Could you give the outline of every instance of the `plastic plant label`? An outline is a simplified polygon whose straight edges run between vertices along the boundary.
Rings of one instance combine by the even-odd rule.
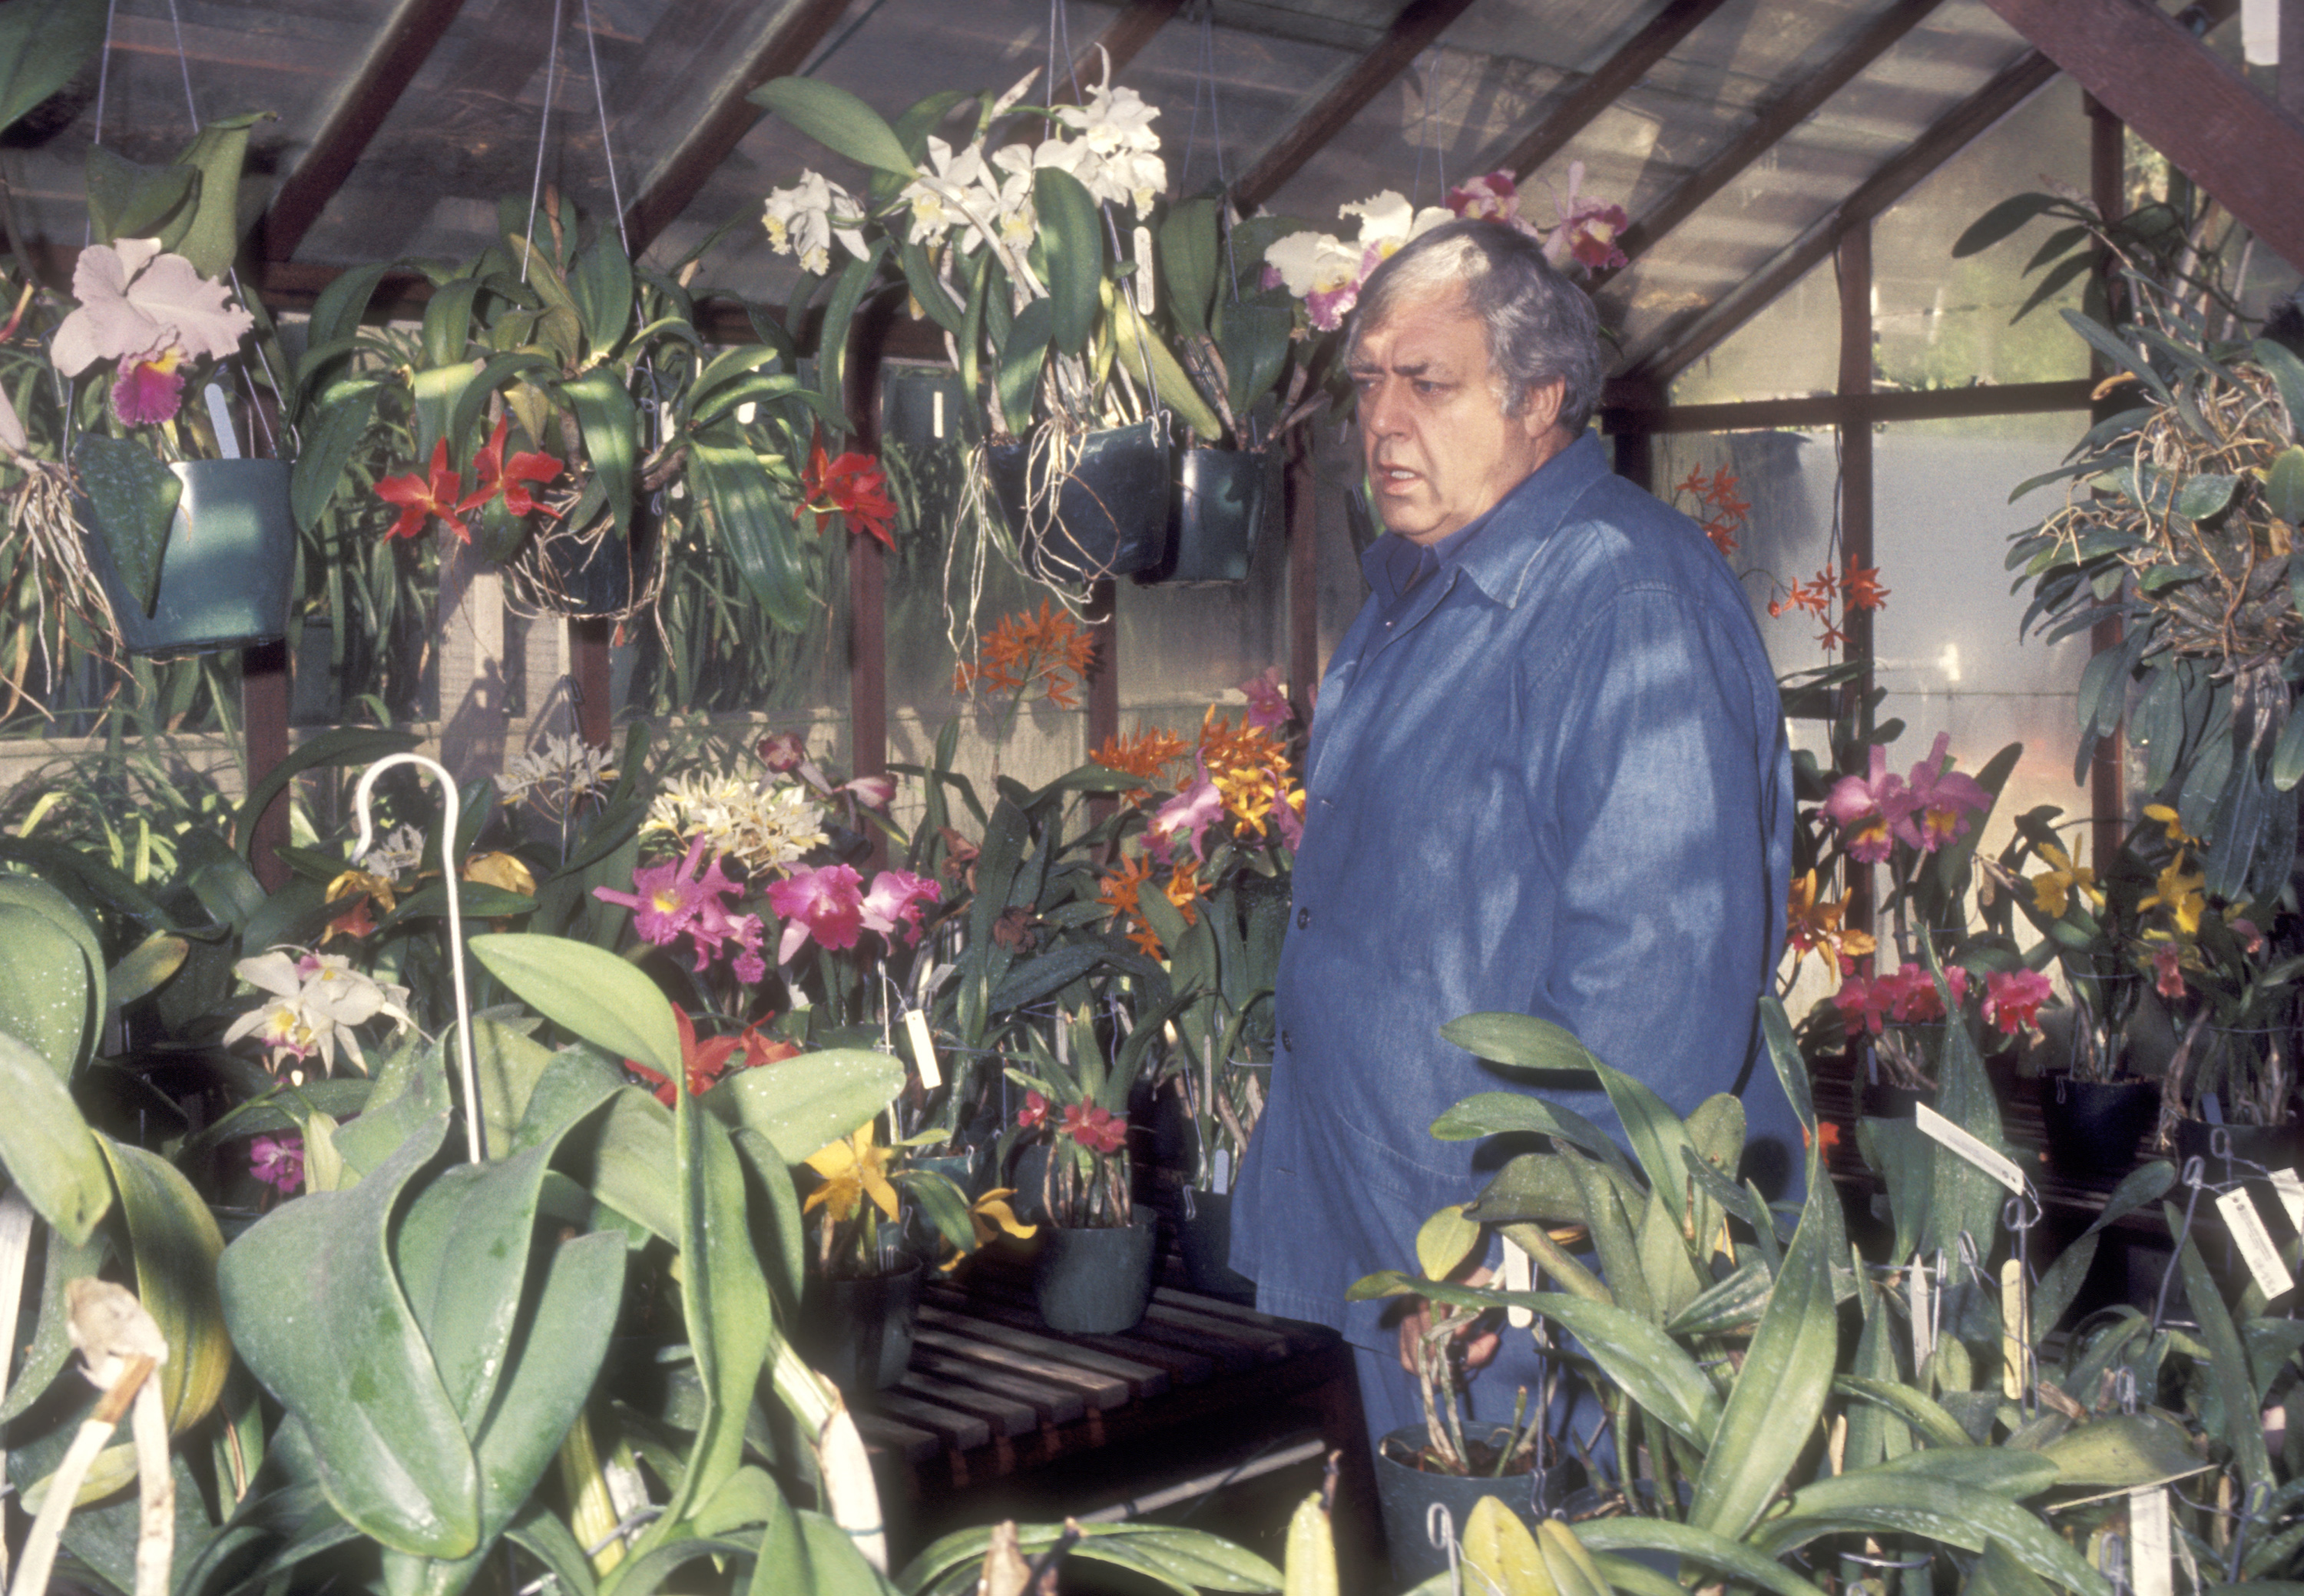
[[[2007,1188],[2012,1193],[2021,1195],[2026,1188],[2025,1177],[2017,1164],[1925,1103],[1917,1106],[1916,1120],[1922,1132]]]
[[[1232,1178],[1232,1154],[1230,1150],[1219,1148],[1213,1157],[1210,1190],[1212,1194],[1222,1195],[1229,1193]]]
[[[1501,1283],[1506,1291],[1524,1293],[1532,1290],[1532,1262],[1528,1253],[1508,1237],[1501,1241]],[[1514,1329],[1532,1329],[1535,1317],[1532,1310],[1523,1306],[1513,1306],[1507,1309],[1507,1321]]]
[[[2220,1194],[2215,1201],[2254,1279],[2267,1298],[2275,1298],[2292,1289],[2294,1282],[2273,1243],[2254,1204],[2243,1187]]]
[[[2130,1579],[2135,1596],[2173,1596],[2171,1523],[2165,1489],[2150,1488],[2130,1492],[2129,1504]]]
[[[914,1008],[903,1015],[919,1078],[924,1090],[935,1091],[944,1083],[925,1013]]]
[[[1915,1368],[1925,1364],[1934,1350],[1934,1320],[1929,1274],[1922,1255],[1916,1253],[1908,1276],[1908,1285]]]
[[[2292,1226],[2304,1233],[2304,1181],[2295,1170],[2283,1169],[2271,1172],[2270,1182],[2281,1201]]]
[[[2023,1398],[2027,1385],[2030,1333],[2029,1305],[2021,1261],[2012,1256],[2003,1264],[2000,1271],[2002,1319],[2003,1327],[2003,1395],[2012,1401]]]

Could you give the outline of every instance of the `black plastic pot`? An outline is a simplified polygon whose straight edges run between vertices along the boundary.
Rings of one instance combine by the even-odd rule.
[[[2066,1072],[2054,1072],[2042,1081],[2041,1110],[2046,1143],[2053,1166],[2064,1174],[2097,1176],[2123,1174],[2136,1164],[2139,1143],[2157,1121],[2160,1094],[2157,1082],[2130,1077],[2101,1082],[2078,1078]]]
[[[1026,571],[1038,580],[1075,585],[1148,570],[1159,559],[1170,502],[1169,451],[1164,422],[1156,418],[1128,427],[1086,433],[1061,451],[1072,457],[1069,472],[1057,478],[1053,471],[1059,451],[1049,439],[1027,439],[987,447],[990,487],[1018,541]]]
[[[2207,1179],[2219,1183],[2257,1175],[2249,1165],[2261,1166],[2265,1170],[2296,1167],[2304,1161],[2304,1120],[2274,1126],[2247,1125],[2212,1125],[2205,1121],[2188,1117],[2176,1120],[2173,1140],[2178,1164],[2196,1156],[2205,1160]]]
[[[1256,1297],[1254,1282],[1229,1268],[1231,1193],[1218,1193],[1185,1188],[1178,1220],[1179,1245],[1192,1289],[1207,1295],[1252,1305]]]
[[[1161,557],[1154,566],[1136,577],[1140,583],[1242,582],[1247,579],[1255,544],[1274,495],[1271,488],[1277,452],[1197,448],[1181,451]]]
[[[922,1286],[922,1268],[916,1262],[896,1273],[853,1279],[809,1278],[800,1323],[802,1346],[815,1365],[844,1391],[878,1390],[901,1381],[910,1361]]]
[[[1866,1082],[1862,1089],[1863,1112],[1871,1117],[1910,1120],[1916,1118],[1917,1105],[1927,1103],[1933,1108],[1937,1095],[1935,1088],[1912,1088],[1885,1082]]]
[[[1035,1269],[1035,1295],[1041,1318],[1052,1329],[1080,1334],[1113,1334],[1131,1329],[1142,1319],[1151,1294],[1156,1223],[1148,1211],[1126,1227],[1077,1229],[1050,1227]]]
[[[162,561],[157,598],[151,615],[146,615],[119,576],[103,536],[93,534],[93,507],[81,506],[88,556],[111,606],[125,648],[136,654],[169,658],[258,645],[284,637],[296,560],[296,529],[289,497],[290,466],[280,460],[188,461],[171,464],[183,488]]]
[[[1493,1496],[1532,1529],[1564,1495],[1577,1471],[1574,1463],[1557,1464],[1540,1478],[1530,1472],[1497,1478],[1462,1476],[1426,1472],[1393,1460],[1390,1443],[1398,1441],[1411,1453],[1427,1444],[1426,1427],[1419,1424],[1391,1432],[1377,1447],[1375,1466],[1377,1493],[1394,1583],[1404,1590],[1448,1569],[1446,1548],[1433,1546],[1427,1528],[1429,1510],[1436,1502],[1447,1509],[1451,1533],[1461,1542],[1468,1518],[1479,1498]],[[1501,1439],[1506,1431],[1496,1425],[1486,1430]]]

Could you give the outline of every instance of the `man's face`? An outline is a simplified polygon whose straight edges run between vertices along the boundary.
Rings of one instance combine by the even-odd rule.
[[[1494,387],[1483,326],[1453,287],[1397,303],[1383,320],[1363,327],[1351,361],[1368,471],[1378,513],[1388,530],[1419,545],[1436,543],[1482,514],[1570,441],[1557,423],[1564,384],[1557,379],[1532,389],[1519,416],[1505,415]]]

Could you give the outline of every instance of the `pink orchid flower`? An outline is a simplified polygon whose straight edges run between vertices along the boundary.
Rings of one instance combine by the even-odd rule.
[[[893,868],[878,872],[862,902],[862,925],[894,943],[900,926],[904,927],[903,937],[908,943],[917,943],[921,933],[924,904],[936,901],[941,894],[937,881]]]
[[[2012,972],[1993,972],[1987,974],[1982,1009],[1985,1019],[2008,1035],[2036,1025],[2037,1011],[2052,992],[2052,983],[2046,974],[2028,969]]]
[[[2155,972],[2155,990],[2162,998],[2179,1000],[2187,995],[2188,988],[2182,974],[2180,950],[2174,943],[2161,943],[2154,948],[2152,958]]]
[[[1258,676],[1240,684],[1248,703],[1246,724],[1250,730],[1283,726],[1294,718],[1294,712],[1281,688],[1279,666],[1274,665]]]
[[[1901,824],[1917,802],[1902,778],[1887,772],[1885,747],[1875,743],[1871,749],[1868,777],[1844,777],[1836,783],[1820,811],[1838,828],[1847,853],[1862,862],[1876,863],[1888,859]]]
[[[707,842],[699,834],[683,860],[634,870],[634,891],[627,893],[603,887],[594,888],[594,896],[602,901],[628,907],[635,911],[634,928],[649,943],[662,947],[673,941],[695,923],[708,896],[734,889],[720,874],[716,857],[707,878],[699,881],[695,874]]]
[[[1897,836],[1923,853],[1931,853],[1964,835],[1969,828],[1969,813],[1985,813],[1992,808],[1993,798],[1971,777],[1949,770],[1949,733],[1939,733],[1927,758],[1912,767],[1907,785],[1908,805],[1891,821]]]
[[[1195,755],[1198,780],[1161,807],[1149,824],[1149,835],[1162,859],[1181,837],[1188,839],[1194,858],[1205,858],[1203,841],[1207,828],[1220,820],[1224,813],[1223,795],[1208,774],[1203,758]]]
[[[134,426],[155,424],[174,419],[180,409],[185,377],[182,351],[171,345],[123,360],[110,392],[110,404],[115,417],[124,425]]]
[[[895,793],[895,778],[886,775],[868,775],[856,777],[843,785],[839,791],[851,794],[857,802],[871,810],[886,810]]]
[[[259,1135],[251,1142],[250,1172],[258,1181],[271,1185],[285,1195],[293,1195],[304,1179],[304,1144],[301,1136],[292,1133],[277,1137]]]
[[[798,870],[787,879],[773,883],[767,890],[771,907],[785,921],[778,949],[778,964],[788,964],[811,938],[827,949],[843,949],[854,946],[863,928],[863,897],[860,878],[851,865],[837,864]]]
[[[52,364],[67,378],[102,361],[122,361],[173,348],[189,358],[230,356],[254,325],[250,312],[230,302],[230,292],[223,284],[202,277],[184,256],[163,252],[157,239],[123,239],[82,249],[75,267],[72,293],[79,306],[58,326],[50,350]]]
[[[1517,184],[1509,170],[1497,170],[1472,179],[1461,186],[1448,189],[1444,204],[1458,216],[1506,222],[1515,221],[1517,215]]]

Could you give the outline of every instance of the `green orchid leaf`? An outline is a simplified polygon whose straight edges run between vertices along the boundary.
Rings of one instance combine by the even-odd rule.
[[[392,1268],[389,1224],[408,1187],[439,1152],[450,1124],[442,1115],[350,1191],[306,1196],[267,1214],[226,1249],[216,1274],[233,1342],[252,1371],[306,1429],[327,1498],[348,1522],[390,1549],[448,1559],[469,1555],[479,1543],[479,1475],[473,1451]]]
[[[1158,256],[1164,276],[1165,301],[1180,329],[1189,336],[1208,333],[1207,313],[1216,298],[1220,264],[1218,200],[1204,196],[1181,201],[1172,208],[1158,232]]]
[[[809,1053],[767,1066],[740,1071],[727,1076],[699,1101],[725,1123],[765,1136],[788,1164],[795,1164],[872,1120],[901,1091],[906,1077],[902,1063],[893,1056],[868,1049],[842,1048]]]
[[[690,483],[699,497],[705,523],[731,556],[746,587],[768,617],[790,632],[802,631],[813,613],[790,511],[778,504],[765,468],[750,446],[698,440],[690,443]]]
[[[1274,390],[1287,365],[1293,329],[1293,311],[1280,306],[1242,302],[1225,307],[1222,333],[1218,339],[1230,380],[1229,403],[1235,417],[1245,417],[1254,406]]]
[[[0,1120],[0,1165],[33,1209],[72,1248],[85,1244],[112,1203],[112,1185],[96,1141],[52,1064],[6,1031],[0,1029],[0,1091],[10,1109]]]
[[[640,446],[639,415],[631,397],[614,369],[603,367],[556,386],[576,417],[587,457],[602,487],[618,536],[630,536]]]
[[[1513,1294],[1511,1305],[1529,1308],[1561,1325],[1578,1339],[1608,1378],[1622,1388],[1642,1409],[1700,1450],[1712,1446],[1724,1410],[1717,1388],[1681,1346],[1647,1318],[1605,1303],[1558,1293]]]
[[[1283,1572],[1257,1554],[1201,1530],[1141,1524],[1088,1524],[1070,1556],[1131,1569],[1187,1596],[1196,1591],[1259,1592],[1282,1591]],[[949,1588],[955,1576],[965,1575],[967,1589],[972,1591],[992,1537],[990,1528],[976,1528],[945,1535],[924,1549],[893,1579],[896,1588],[913,1596]],[[1019,1550],[1029,1560],[1052,1548],[1063,1529],[1060,1524],[1016,1524]],[[1784,1596],[1808,1596],[1805,1592],[1787,1592]]]
[[[2199,1328],[2199,1338],[2207,1349],[2207,1376],[2216,1393],[2223,1417],[2221,1434],[2248,1488],[2269,1491],[2276,1486],[2260,1420],[2261,1406],[2249,1377],[2248,1362],[2235,1326],[2195,1241],[2187,1238],[2177,1256],[2187,1298]],[[2173,1235],[2186,1235],[2172,1203],[2163,1205]]]
[[[291,505],[300,528],[309,532],[317,527],[343,483],[352,457],[365,437],[385,386],[380,380],[345,383],[306,420],[301,431],[302,446],[292,471]]]
[[[1838,1359],[1838,1319],[1829,1266],[1843,1251],[1824,1206],[1839,1202],[1837,1191],[1821,1173],[1811,1148],[1807,1206],[1709,1447],[1698,1477],[1688,1522],[1732,1539],[1741,1539],[1758,1519],[1809,1439],[1823,1409]]]
[[[875,238],[864,257],[851,259],[835,281],[820,330],[817,356],[820,391],[824,402],[823,412],[837,418],[835,429],[845,430],[848,345],[855,311],[876,278],[893,245],[887,238]]]
[[[1006,338],[998,352],[998,363],[994,376],[1000,408],[1011,432],[1021,437],[1028,428],[1055,321],[1053,301],[1038,299],[1029,301],[1015,317]]]
[[[109,1167],[125,1227],[138,1297],[161,1330],[170,1347],[170,1358],[158,1373],[171,1434],[182,1432],[203,1419],[217,1405],[234,1352],[218,1292],[216,1266],[224,1244],[212,1212],[182,1172],[165,1159],[97,1133],[97,1146]]]
[[[2041,214],[2054,208],[2059,202],[2053,195],[2031,191],[2000,201],[1966,228],[1953,244],[1952,253],[1956,259],[1978,253],[2008,238]]]
[[[2071,1429],[2042,1447],[2040,1455],[2058,1466],[2060,1485],[2092,1490],[2135,1490],[2198,1473],[2212,1465],[2193,1452],[2182,1430],[2148,1413],[2110,1414]]]
[[[2058,1484],[2060,1472],[2055,1462],[2040,1453],[1973,1444],[1910,1452],[1876,1465],[1871,1473],[1919,1475],[2000,1495],[2011,1500],[2022,1500]]]
[[[682,1074],[682,1051],[670,1003],[650,980],[630,964],[589,945],[542,935],[505,933],[471,937],[470,952],[503,984],[547,1019],[616,1057],[641,1063],[670,1080]]]
[[[235,811],[233,829],[233,845],[245,857],[251,847],[256,821],[273,800],[299,776],[315,768],[369,764],[392,753],[409,751],[419,745],[421,739],[413,733],[344,726],[323,731],[300,743],[294,751],[250,788],[248,797]]]
[[[7,128],[65,86],[93,57],[104,40],[108,8],[103,0],[9,0],[0,6],[0,129]]]
[[[1745,1544],[1690,1525],[1652,1517],[1626,1517],[1588,1521],[1575,1525],[1573,1532],[1588,1550],[1597,1553],[1643,1551],[1662,1551],[1696,1561],[1780,1596],[1821,1596],[1817,1587],[1773,1559],[1759,1555]]]
[[[2273,377],[2279,390],[2293,436],[2304,442],[2304,361],[2284,345],[2270,339],[2257,339],[2251,346],[2256,361]]]
[[[633,316],[633,277],[631,261],[613,234],[604,234],[578,252],[566,283],[590,350],[598,354],[614,354]]]
[[[185,231],[168,246],[189,261],[200,276],[212,281],[224,279],[237,255],[241,231],[239,210],[241,175],[250,130],[258,122],[277,119],[271,112],[231,116],[207,123],[174,163],[199,172],[199,194]]]
[[[748,92],[747,100],[767,108],[814,140],[864,166],[908,178],[917,175],[917,168],[895,132],[880,115],[855,95],[817,79],[787,76],[775,79]]]
[[[1787,1512],[1759,1525],[1748,1541],[1762,1555],[1776,1558],[1825,1534],[1914,1534],[1978,1552],[1988,1540],[1999,1540],[2023,1566],[2080,1596],[2111,1596],[2109,1583],[2033,1513],[2003,1495],[1882,1467],[1818,1481],[1793,1494]]]
[[[155,610],[166,546],[182,490],[180,480],[141,443],[91,433],[81,437],[73,457],[81,488],[86,493],[96,529],[129,596],[148,617]]]
[[[157,238],[166,245],[188,228],[201,182],[199,172],[182,166],[151,167],[131,160],[103,146],[90,148],[85,166],[90,229],[97,241],[107,244],[123,238]]]
[[[2051,1596],[2051,1587],[2022,1565],[1999,1541],[1988,1539],[1985,1552],[1960,1592],[1961,1596]]]
[[[1163,341],[1155,334],[1122,293],[1115,296],[1114,322],[1118,339],[1118,359],[1132,379],[1142,380],[1148,374],[1161,402],[1200,437],[1214,440],[1224,432],[1222,419]]]
[[[76,913],[61,920],[48,904],[0,893],[0,945],[7,953],[0,961],[0,1027],[44,1060],[60,1082],[71,1080],[93,1048],[100,1018],[102,964],[91,964],[89,945],[93,937]],[[0,877],[8,892],[43,886],[30,878]]]
[[[1956,1447],[1971,1444],[1966,1430],[1942,1405],[1912,1388],[1893,1380],[1859,1375],[1841,1375],[1834,1378],[1831,1388],[1835,1394],[1857,1398],[1891,1411],[1918,1430],[1932,1446]]]
[[[1082,353],[1097,320],[1105,277],[1104,233],[1096,202],[1078,178],[1055,167],[1042,167],[1034,173],[1034,206],[1038,226],[1036,239],[1046,257],[1046,290],[1052,309],[1051,339],[1061,354]]]
[[[770,1481],[763,1502],[765,1524],[748,1590],[750,1596],[783,1596],[786,1592],[824,1592],[826,1596],[882,1596],[892,1590],[885,1580],[866,1562],[847,1533],[821,1514],[793,1509]]]

